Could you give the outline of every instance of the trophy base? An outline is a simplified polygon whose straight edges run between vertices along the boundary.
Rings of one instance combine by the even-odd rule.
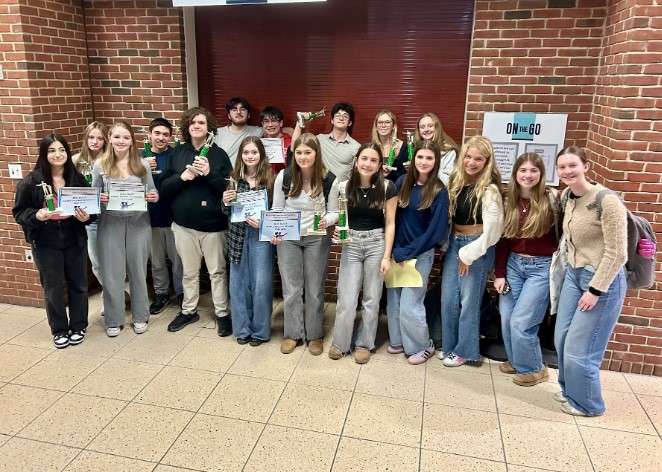
[[[397,168],[392,166],[384,165],[383,164],[383,168],[384,170],[393,171],[397,170]]]
[[[191,165],[187,165],[186,168],[198,176],[202,176],[203,174],[203,173]]]
[[[237,201],[232,201],[224,204],[227,206],[237,206],[242,205]]]
[[[326,236],[327,234],[326,230],[316,230],[318,231],[313,230],[309,230],[306,235],[309,236]]]
[[[343,244],[347,243],[352,242],[352,238],[348,237],[344,239],[336,238],[332,238],[332,242],[335,244]]]
[[[154,174],[160,174],[163,172],[160,170],[151,170],[151,173]]]

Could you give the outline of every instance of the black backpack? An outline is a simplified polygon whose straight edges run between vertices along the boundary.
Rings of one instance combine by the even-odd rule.
[[[655,256],[651,257],[641,256],[637,251],[639,243],[642,239],[647,239],[651,242],[656,245],[657,243],[655,234],[651,225],[644,217],[633,215],[627,208],[627,261],[625,265],[626,271],[627,289],[646,289],[652,287],[655,282]],[[600,220],[602,215],[602,201],[605,196],[609,194],[619,195],[615,192],[609,189],[605,189],[597,192],[595,201],[587,206],[588,209],[595,208],[598,220]],[[564,209],[567,202],[569,192],[565,191],[561,204]]]

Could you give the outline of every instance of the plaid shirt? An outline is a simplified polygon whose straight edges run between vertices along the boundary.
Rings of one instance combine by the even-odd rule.
[[[222,212],[228,216],[229,228],[227,240],[227,247],[229,259],[232,263],[240,263],[242,257],[244,237],[245,228],[250,227],[246,222],[230,223],[231,207],[224,204],[223,203]],[[240,179],[237,185],[237,191],[238,193],[251,191],[250,185],[246,180]],[[266,189],[266,186],[259,186],[256,190],[261,190]]]

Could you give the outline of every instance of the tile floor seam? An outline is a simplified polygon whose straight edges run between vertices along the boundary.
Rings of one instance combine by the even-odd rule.
[[[507,472],[508,470],[508,464],[505,441],[503,435],[503,429],[501,423],[501,413],[499,409],[499,404],[497,400],[497,390],[496,388],[494,374],[492,369],[492,365],[490,365],[490,374],[493,397],[494,404],[497,422],[499,430],[499,435],[502,447],[502,453],[506,467]]]
[[[650,416],[650,415],[647,410],[641,402],[639,396],[647,396],[649,395],[641,394],[636,394],[635,392],[635,396],[638,402],[644,411],[648,419],[657,433],[658,437],[662,438],[662,428],[658,429],[655,423]]]
[[[582,434],[581,427],[580,429],[580,425],[577,421],[577,418],[573,416],[574,423],[576,427],[583,445],[590,464],[594,472],[596,469],[594,463],[587,445]]]

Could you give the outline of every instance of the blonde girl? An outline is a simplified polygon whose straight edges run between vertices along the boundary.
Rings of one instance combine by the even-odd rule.
[[[443,129],[439,118],[433,113],[425,113],[418,120],[414,135],[414,146],[417,146],[421,140],[431,140],[435,142],[440,149],[441,157],[441,162],[439,172],[439,179],[448,187],[450,173],[453,171],[459,147],[450,136],[447,135]]]

